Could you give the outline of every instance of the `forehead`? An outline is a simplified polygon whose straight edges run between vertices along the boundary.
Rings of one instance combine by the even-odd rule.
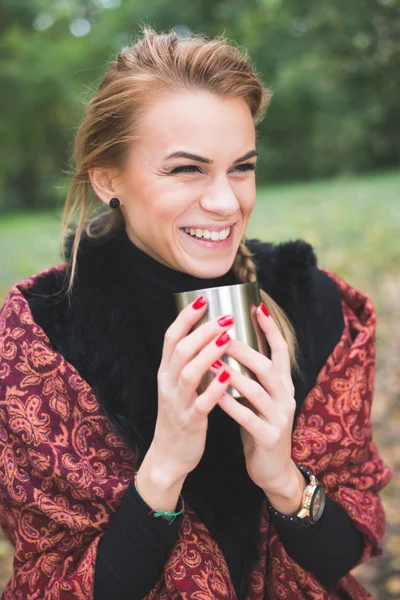
[[[195,152],[212,159],[223,154],[237,158],[255,146],[255,128],[249,107],[244,100],[237,98],[222,98],[208,92],[194,92],[165,93],[150,105],[141,118],[139,147],[143,151],[150,150],[160,157],[164,157],[176,150],[185,150]]]

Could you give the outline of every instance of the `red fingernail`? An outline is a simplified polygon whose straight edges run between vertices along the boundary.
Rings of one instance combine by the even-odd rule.
[[[212,364],[212,367],[216,369],[220,369],[221,368],[223,363],[221,361],[217,360]]]
[[[192,305],[192,306],[195,310],[199,309],[205,305],[206,303],[204,296],[200,296]]]
[[[231,315],[226,315],[222,317],[220,317],[217,321],[217,323],[222,327],[229,326],[233,324],[234,322],[234,317]]]
[[[219,382],[223,383],[230,377],[230,373],[226,370],[224,370],[218,377]]]
[[[262,311],[268,318],[269,314],[269,313],[266,307],[262,301],[260,304],[260,306]]]
[[[221,346],[227,343],[231,339],[228,333],[226,332],[224,332],[217,338],[216,342],[215,342],[217,346]]]

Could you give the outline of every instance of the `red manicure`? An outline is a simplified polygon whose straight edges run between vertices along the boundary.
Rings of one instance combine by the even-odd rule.
[[[265,305],[261,301],[260,306],[262,311],[268,318],[269,314],[269,313]]]
[[[217,320],[218,324],[222,327],[229,326],[233,324],[234,322],[234,317],[231,315],[226,315],[222,317],[221,317]]]
[[[229,378],[230,374],[227,370],[225,370],[219,375],[218,380],[222,383],[223,383]]]
[[[221,368],[223,363],[221,361],[217,360],[212,364],[212,367],[216,369],[220,369]]]
[[[224,332],[217,338],[216,342],[215,342],[217,346],[221,346],[227,343],[231,339],[228,333],[226,332]]]
[[[206,303],[204,296],[200,296],[192,305],[192,306],[195,310],[199,309],[205,305]]]

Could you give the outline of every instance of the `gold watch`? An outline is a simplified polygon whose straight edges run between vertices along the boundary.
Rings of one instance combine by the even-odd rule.
[[[323,486],[311,472],[305,467],[301,465],[298,465],[299,470],[308,477],[308,483],[303,492],[301,507],[296,516],[301,519],[308,517],[311,523],[316,523],[321,517],[324,510],[326,499],[325,491]]]

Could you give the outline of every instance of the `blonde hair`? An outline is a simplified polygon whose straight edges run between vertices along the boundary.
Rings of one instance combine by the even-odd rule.
[[[143,36],[134,43],[123,47],[111,64],[92,99],[87,104],[85,117],[76,134],[74,150],[75,165],[73,178],[67,194],[62,217],[61,241],[65,260],[65,239],[74,217],[79,214],[71,254],[67,294],[71,293],[77,266],[77,254],[81,235],[84,230],[90,237],[98,237],[110,231],[124,220],[120,208],[93,216],[93,209],[98,207],[100,200],[95,197],[89,176],[90,169],[101,167],[123,169],[131,144],[138,138],[140,118],[151,100],[158,97],[162,91],[176,91],[207,90],[221,97],[240,98],[246,102],[256,125],[263,119],[272,95],[270,91],[262,85],[247,55],[221,35],[211,40],[198,33],[181,39],[174,30],[160,34],[146,24],[142,28]],[[260,290],[262,298],[287,343],[292,369],[299,371],[297,356],[298,346],[293,326],[284,311],[264,290]],[[243,283],[257,280],[255,264],[243,236],[233,266],[234,272]],[[93,227],[101,221],[101,227]]]

